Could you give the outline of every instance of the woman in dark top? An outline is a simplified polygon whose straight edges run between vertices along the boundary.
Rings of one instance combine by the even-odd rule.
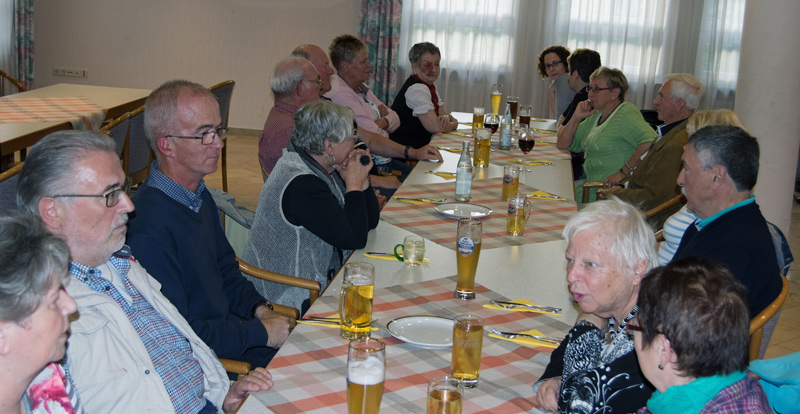
[[[352,109],[328,101],[320,100],[306,104],[298,110],[294,117],[295,125],[290,142],[263,187],[250,236],[243,255],[244,260],[258,267],[274,272],[318,281],[325,288],[350,252],[366,245],[368,231],[376,227],[379,219],[378,201],[368,179],[372,162],[368,150],[353,149],[357,138]],[[306,311],[308,304],[308,290],[250,278],[263,296],[275,302]]]
[[[456,129],[458,125],[457,120],[444,111],[444,104],[439,96],[434,83],[439,77],[441,56],[439,48],[428,42],[422,42],[414,45],[409,52],[409,57],[413,73],[406,81],[398,93],[392,105],[392,109],[397,113],[400,119],[400,127],[389,135],[391,139],[403,145],[408,145],[414,148],[419,148],[428,144],[433,134],[452,131]]]
[[[653,391],[639,369],[633,342],[628,333],[628,322],[636,315],[639,286],[646,272],[656,265],[655,240],[641,213],[633,206],[615,198],[590,204],[571,218],[564,229],[563,235],[568,245],[566,252],[569,291],[583,312],[560,346],[552,353],[550,362],[541,378],[534,386],[536,401],[542,409],[564,413],[631,413],[643,406]]]

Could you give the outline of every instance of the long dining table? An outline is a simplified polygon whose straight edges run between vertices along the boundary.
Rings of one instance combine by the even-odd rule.
[[[384,209],[378,227],[370,233],[366,247],[352,253],[348,262],[366,262],[375,265],[375,286],[372,315],[377,319],[372,336],[386,342],[386,378],[381,413],[417,413],[425,411],[427,378],[450,373],[451,347],[433,348],[405,342],[393,336],[387,329],[389,322],[401,317],[424,315],[452,318],[455,314],[472,313],[485,318],[480,381],[477,387],[465,391],[463,413],[534,412],[532,385],[542,373],[549,360],[552,347],[522,344],[489,336],[490,329],[519,332],[533,330],[552,336],[563,337],[575,321],[578,312],[567,290],[564,253],[566,246],[559,233],[575,209],[570,161],[545,144],[536,147],[528,156],[534,156],[537,147],[549,151],[552,165],[532,167],[520,177],[520,190],[526,192],[540,190],[563,197],[564,201],[536,200],[524,236],[515,238],[496,231],[485,231],[493,220],[505,225],[505,208],[496,208],[484,221],[484,243],[493,240],[481,253],[476,276],[476,300],[453,299],[456,274],[456,254],[452,241],[456,232],[456,221],[434,212],[434,204],[412,204],[392,197]],[[299,323],[268,367],[276,384],[270,390],[251,394],[239,409],[239,413],[312,413],[347,412],[346,393],[346,362],[348,342],[339,336],[339,328]],[[455,186],[454,179],[427,171],[454,171],[460,155],[442,150],[443,162],[420,161],[397,192],[396,196],[425,194],[453,200]],[[471,203],[496,204],[500,197],[504,153],[494,151],[488,167],[476,169]],[[412,232],[425,237],[427,262],[417,266],[406,265],[395,259],[369,254],[392,252],[396,245]],[[330,316],[338,313],[341,276],[337,276],[305,315]],[[487,307],[491,300],[526,300],[541,305],[562,307],[557,315],[509,311]],[[435,136],[432,143],[472,139],[465,129],[461,134]],[[553,136],[541,136],[536,139],[552,141]],[[540,129],[552,128],[552,121]]]

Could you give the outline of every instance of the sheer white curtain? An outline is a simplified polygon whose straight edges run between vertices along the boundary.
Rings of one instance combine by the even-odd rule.
[[[506,0],[405,0],[399,53],[404,56],[413,43],[430,40],[442,49],[442,73],[437,84],[448,110],[469,112],[473,106],[488,106],[490,84],[503,83],[505,95],[518,95],[523,103],[533,103],[535,116],[547,116],[546,89],[550,81],[538,78],[536,66],[538,53],[549,45],[560,44],[572,49],[581,47],[598,50],[604,65],[622,69],[631,85],[625,99],[644,109],[650,108],[666,73],[690,72],[707,86],[707,92],[701,104],[702,108],[733,108],[744,14],[744,0],[546,0],[542,1]],[[398,82],[402,82],[411,73],[407,58],[399,61]]]
[[[13,0],[0,0],[0,25],[0,69],[4,70],[13,76],[16,76],[16,64],[14,63],[13,44],[13,30],[14,8],[14,4]]]

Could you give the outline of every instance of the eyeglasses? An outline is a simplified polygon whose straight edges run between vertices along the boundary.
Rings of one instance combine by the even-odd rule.
[[[119,202],[123,192],[126,194],[131,190],[131,178],[127,176],[121,187],[106,193],[97,195],[75,194],[54,195],[50,198],[61,198],[86,197],[105,198],[105,203],[107,208],[115,207]]]
[[[545,64],[546,69],[550,69],[562,64],[564,62],[556,60],[558,61],[554,61],[549,64]]]
[[[306,81],[314,83],[321,87],[323,84],[323,80],[319,77],[316,79],[303,79],[303,81]]]
[[[228,128],[218,127],[220,128],[213,129],[203,133],[199,136],[188,136],[166,135],[165,137],[169,138],[190,139],[197,139],[201,140],[201,145],[208,145],[214,142],[215,137],[219,136],[220,139],[223,140],[227,137]]]
[[[587,92],[598,93],[598,92],[611,89],[612,88],[607,87],[605,88],[591,87],[587,87]]]

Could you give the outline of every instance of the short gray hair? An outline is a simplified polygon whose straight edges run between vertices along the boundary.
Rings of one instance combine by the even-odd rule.
[[[611,89],[620,89],[619,98],[620,102],[624,102],[624,98],[629,88],[629,85],[626,77],[622,71],[618,69],[601,66],[590,75],[590,81],[597,79],[605,79],[607,86]]]
[[[65,240],[49,232],[39,217],[15,209],[0,213],[0,284],[0,320],[22,324],[38,307],[47,293],[56,281],[66,283],[69,278],[67,271],[69,262],[69,249]]]
[[[157,147],[157,139],[170,134],[177,125],[178,98],[181,92],[185,89],[194,94],[208,96],[216,101],[216,97],[205,87],[197,83],[191,82],[187,80],[172,80],[163,84],[151,92],[145,103],[144,124],[145,133],[149,143],[157,158],[160,153]]]
[[[414,45],[410,50],[408,55],[410,63],[414,64],[417,63],[420,57],[427,53],[433,55],[437,55],[441,57],[440,49],[432,43],[428,42],[422,42]]]
[[[354,128],[354,114],[352,109],[323,99],[304,104],[294,115],[295,126],[291,137],[291,141],[295,147],[312,155],[319,155],[323,153],[325,140],[334,143],[341,143],[345,138],[353,136]]]
[[[307,57],[290,57],[280,61],[275,67],[270,76],[269,83],[275,98],[280,98],[291,95],[294,88],[305,79],[306,64],[313,66]]]
[[[742,129],[735,126],[725,125],[710,125],[700,129],[689,137],[688,144],[693,146],[701,167],[704,171],[716,165],[721,165],[725,167],[729,176],[735,185],[737,191],[750,191],[756,186],[759,170],[760,148],[757,139]]]
[[[634,264],[643,260],[647,262],[646,272],[658,266],[655,245],[655,237],[652,229],[646,222],[642,212],[632,205],[612,196],[611,199],[593,202],[589,204],[570,218],[565,227],[562,234],[568,245],[581,231],[594,230],[608,235],[613,239],[609,251],[616,258],[619,265],[627,269],[633,269]]]
[[[692,75],[688,73],[675,73],[666,75],[665,78],[668,81],[672,81],[670,88],[670,93],[673,101],[680,99],[684,100],[686,108],[693,111],[699,107],[700,102],[705,90],[704,85]]]
[[[114,141],[109,136],[95,132],[78,130],[54,132],[38,142],[32,147],[22,168],[19,177],[17,195],[17,203],[19,207],[34,215],[39,215],[38,204],[42,198],[54,195],[65,188],[71,188],[70,183],[74,180],[73,167],[90,153],[95,151],[106,152],[116,155]]]

